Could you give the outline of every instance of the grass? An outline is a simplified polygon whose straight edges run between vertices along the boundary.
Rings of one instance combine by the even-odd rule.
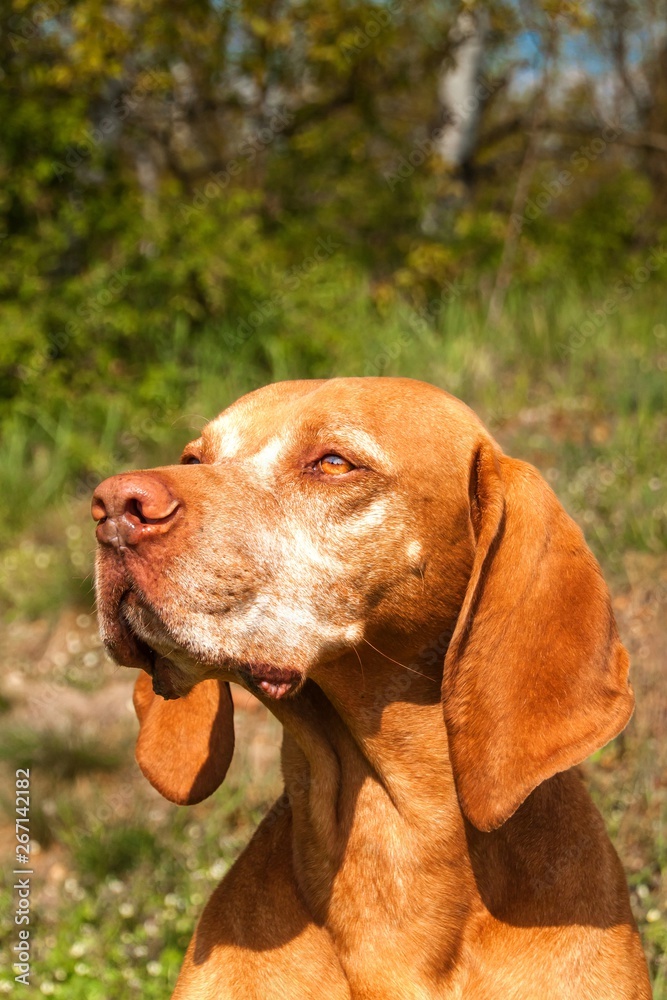
[[[214,808],[201,807],[191,812],[170,807],[160,821],[135,811],[135,815],[119,821],[100,820],[96,812],[105,807],[102,796],[89,795],[74,806],[75,797],[63,790],[59,795],[54,823],[58,840],[72,858],[66,875],[58,887],[58,900],[53,900],[44,891],[31,936],[34,943],[32,970],[35,992],[69,1000],[123,1000],[133,996],[158,1000],[170,995],[186,947],[203,904],[250,834],[257,819],[257,809],[239,809],[239,788],[227,786],[218,794]],[[12,912],[12,891],[2,890],[0,897],[3,913]],[[0,975],[0,992],[7,992],[10,981]],[[6,944],[13,943],[15,933],[8,928]]]
[[[39,846],[32,862],[37,874],[33,881],[31,923],[33,995],[47,995],[66,1000],[126,1000],[132,996],[157,1000],[170,995],[187,945],[205,901],[246,842],[280,787],[277,755],[266,770],[252,766],[248,742],[240,746],[227,780],[212,800],[188,809],[178,809],[155,794],[132,763],[132,733],[127,733],[123,757],[115,775],[110,775],[102,758],[102,770],[92,771],[90,758],[76,775],[59,769],[50,772],[39,766],[32,770],[30,829]],[[10,919],[16,903],[8,883],[0,891],[0,941],[6,949],[14,943],[17,931]],[[0,995],[13,989],[11,978],[0,972]],[[6,798],[1,802],[4,815],[13,821],[13,803]],[[271,739],[277,745],[278,735],[271,729]]]
[[[0,565],[0,610],[35,616],[59,606],[64,596],[77,601],[89,594],[92,546],[86,511],[94,484],[119,469],[176,460],[181,447],[210,418],[243,392],[272,380],[345,374],[403,375],[430,380],[464,399],[483,416],[501,441],[545,470],[567,507],[581,521],[598,556],[618,571],[626,548],[663,552],[667,538],[667,488],[664,465],[658,459],[667,437],[667,328],[661,298],[630,299],[587,338],[577,334],[605,290],[584,299],[572,289],[511,296],[501,326],[488,330],[480,303],[454,299],[432,322],[395,300],[379,305],[356,276],[345,274],[312,289],[308,307],[295,302],[287,336],[261,327],[237,347],[229,347],[229,330],[209,330],[165,348],[161,373],[130,366],[117,381],[100,376],[97,392],[62,393],[49,403],[19,403],[3,421],[4,447],[0,456],[0,496],[6,509],[0,523],[7,549]]]
[[[161,371],[127,366],[121,379],[100,382],[95,393],[63,394],[60,401],[24,402],[4,419],[0,472],[4,553],[0,561],[0,606],[9,629],[35,619],[59,620],[65,608],[76,606],[88,638],[73,640],[67,631],[64,651],[16,654],[6,668],[37,684],[47,677],[58,689],[92,697],[117,678],[94,644],[90,613],[93,536],[87,508],[94,483],[120,469],[174,460],[202,423],[242,393],[271,380],[344,374],[405,375],[432,381],[459,396],[477,410],[508,452],[537,464],[583,529],[617,595],[617,614],[633,659],[638,711],[628,731],[587,764],[589,782],[627,870],[633,903],[650,961],[656,1000],[667,1000],[667,748],[667,700],[663,678],[664,611],[667,606],[667,330],[663,302],[648,289],[627,301],[598,327],[587,318],[606,292],[595,288],[587,298],[569,288],[511,295],[500,327],[488,330],[481,305],[462,297],[451,302],[435,320],[427,322],[386,292],[370,291],[355,275],[344,273],[309,288],[307,301],[290,303],[289,334],[263,328],[231,350],[221,329],[165,343]],[[55,858],[60,877],[44,874],[35,903],[34,980],[43,994],[75,1000],[167,997],[204,900],[238,852],[279,785],[276,767],[260,785],[242,766],[211,802],[186,811],[157,801],[131,764],[131,732],[109,733],[102,717],[95,733],[80,734],[15,727],[11,690],[0,700],[4,728],[0,744],[0,801],[7,818],[12,817],[9,787],[20,760],[36,770],[34,829],[45,858]],[[3,888],[2,916],[12,912],[11,895]],[[13,985],[0,973],[0,993]],[[1,929],[13,941],[13,924]]]
[[[56,778],[72,779],[78,775],[102,771],[116,771],[122,758],[117,747],[110,747],[100,740],[76,734],[64,734],[52,729],[40,732],[24,728],[5,729],[0,736],[0,760],[10,762],[16,767],[35,769]]]

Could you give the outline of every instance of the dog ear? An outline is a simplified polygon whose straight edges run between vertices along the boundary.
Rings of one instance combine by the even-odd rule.
[[[470,480],[470,514],[476,545],[472,574],[445,661],[443,684],[443,706],[458,797],[465,815],[479,830],[488,831],[502,825],[540,782],[580,762],[623,730],[633,712],[634,699],[628,680],[629,658],[619,639],[605,582],[579,528],[566,513],[548,485],[531,465],[505,457],[489,441],[482,442],[473,458]]]
[[[188,805],[202,801],[214,792],[224,779],[231,761],[234,745],[233,706],[228,683],[215,680],[205,680],[196,685],[186,696],[168,701],[153,692],[151,676],[141,670],[135,684],[133,702],[140,726],[136,749],[136,759],[143,774],[164,797],[177,804]]]

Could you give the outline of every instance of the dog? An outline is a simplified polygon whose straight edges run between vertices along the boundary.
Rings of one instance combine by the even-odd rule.
[[[627,654],[619,639],[606,586],[580,531],[534,467],[506,456],[469,407],[433,385],[402,378],[336,378],[276,383],[245,395],[207,425],[176,465],[117,475],[100,484],[92,500],[98,543],[96,574],[101,636],[116,662],[139,669],[134,701],[140,725],[136,755],[144,775],[169,800],[183,804],[199,802],[220,786],[231,760],[234,740],[230,680],[252,692],[281,721],[284,731],[282,762],[285,791],[204,908],[173,993],[174,1000],[599,1000],[648,1000],[651,989],[622,868],[576,766],[622,731],[633,711]]]

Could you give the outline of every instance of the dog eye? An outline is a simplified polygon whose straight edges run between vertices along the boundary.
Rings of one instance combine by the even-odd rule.
[[[201,464],[201,460],[197,457],[193,455],[187,455],[181,460],[181,464],[192,465]]]
[[[318,470],[328,475],[339,475],[347,473],[353,470],[356,467],[339,455],[335,454],[327,454],[320,459],[316,466]]]

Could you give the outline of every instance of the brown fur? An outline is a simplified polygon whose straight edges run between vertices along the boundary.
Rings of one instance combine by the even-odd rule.
[[[200,801],[223,780],[234,747],[228,680],[254,692],[282,722],[285,791],[205,908],[184,962],[173,1000],[295,1000],[324,997],[340,1000],[647,1000],[651,992],[621,866],[575,766],[623,729],[633,709],[627,656],[618,638],[606,587],[581,534],[535,469],[505,456],[469,408],[434,387],[404,379],[338,379],[276,384],[246,396],[220,415],[183,454],[203,463],[122,474],[100,485],[93,503],[100,541],[97,572],[102,635],[118,662],[145,668],[137,683],[138,760],[146,776],[165,796],[181,803]],[[357,467],[343,476],[324,475],[317,460],[334,452]]]

